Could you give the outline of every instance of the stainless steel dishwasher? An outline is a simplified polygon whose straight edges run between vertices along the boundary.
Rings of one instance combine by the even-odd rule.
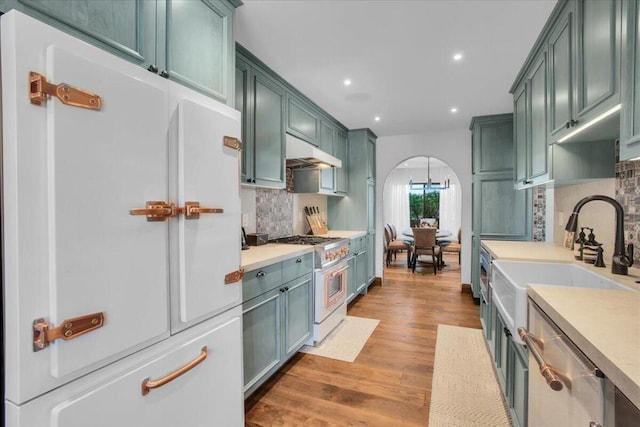
[[[605,379],[602,373],[562,332],[542,311],[536,304],[529,300],[529,331],[519,327],[518,333],[529,348],[529,376],[528,427],[544,427],[553,426],[600,427],[605,426]]]

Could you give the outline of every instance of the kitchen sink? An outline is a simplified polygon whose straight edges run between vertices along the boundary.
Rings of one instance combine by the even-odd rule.
[[[497,260],[492,263],[490,283],[492,287],[492,300],[497,307],[506,325],[518,342],[517,327],[527,327],[527,288],[529,284],[586,288],[611,289],[625,291],[632,291],[632,289],[589,270],[577,264],[511,261],[503,261]]]

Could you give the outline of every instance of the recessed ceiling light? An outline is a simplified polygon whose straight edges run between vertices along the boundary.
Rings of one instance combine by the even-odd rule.
[[[458,111],[457,107],[452,107],[450,110],[451,113],[456,113]]]
[[[453,57],[454,61],[460,61],[463,57],[464,56],[460,53],[455,53]]]
[[[377,116],[373,119],[377,122],[381,120],[382,119],[378,116]]]
[[[344,85],[346,86],[350,86],[352,82],[351,81],[350,79],[345,79],[344,81]]]

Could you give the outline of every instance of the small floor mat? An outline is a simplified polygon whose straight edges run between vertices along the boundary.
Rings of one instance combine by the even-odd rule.
[[[380,320],[350,316],[346,316],[346,319],[333,331],[325,339],[319,346],[303,346],[300,351],[306,353],[349,362],[354,362],[358,355],[377,326]]]

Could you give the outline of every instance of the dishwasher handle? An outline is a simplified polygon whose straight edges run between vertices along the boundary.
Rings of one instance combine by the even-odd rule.
[[[542,340],[532,335],[524,328],[519,327],[517,330],[520,337],[526,344],[531,352],[539,367],[540,372],[551,389],[555,391],[561,391],[563,388],[563,380],[567,383],[567,387],[570,388],[570,383],[569,379],[555,371],[556,370],[545,362],[539,351],[537,344],[539,343],[543,344]]]

